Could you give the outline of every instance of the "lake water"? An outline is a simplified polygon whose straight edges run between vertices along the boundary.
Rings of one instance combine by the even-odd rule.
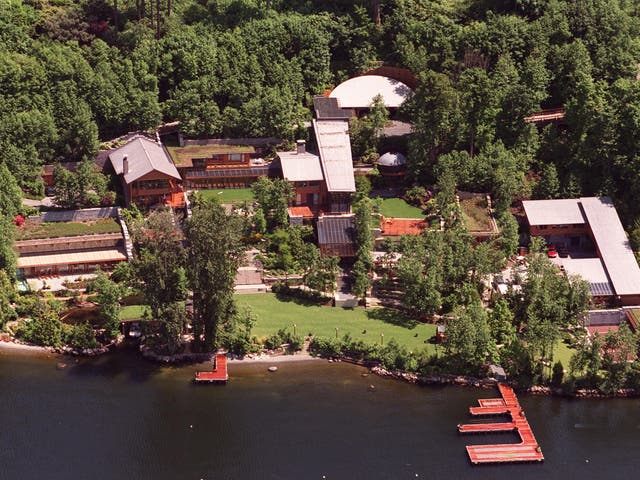
[[[516,435],[459,436],[455,426],[468,420],[468,407],[477,403],[477,398],[497,397],[497,391],[446,387],[419,387],[373,376],[362,377],[366,370],[352,365],[322,362],[280,363],[278,373],[268,373],[265,364],[230,365],[231,380],[227,386],[194,386],[190,381],[197,367],[167,368],[155,366],[126,353],[77,362],[65,357],[68,368],[56,369],[57,358],[36,358],[22,354],[0,351],[0,479],[413,479],[417,478],[480,479],[601,479],[634,478],[640,470],[640,400],[567,400],[523,396],[519,397],[546,459],[543,464],[530,464],[474,467],[468,462],[465,444],[517,441]]]

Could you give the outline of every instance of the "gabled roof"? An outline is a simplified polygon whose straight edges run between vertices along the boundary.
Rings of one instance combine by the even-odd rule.
[[[130,140],[123,146],[115,150],[109,154],[109,158],[117,175],[123,174],[123,157],[128,156],[128,173],[124,173],[124,180],[128,184],[154,171],[160,172],[172,177],[180,180],[181,178],[176,168],[168,154],[162,145],[143,136],[136,136]]]
[[[529,224],[533,226],[544,225],[581,224],[585,224],[586,220],[580,208],[580,199],[558,199],[556,200],[531,200],[522,202]]]
[[[320,155],[321,163],[328,192],[343,192],[352,193],[356,191],[353,169],[353,165],[350,141],[348,129],[348,121],[344,120],[340,121],[324,120],[313,120],[313,123],[316,140]]]
[[[294,152],[278,152],[278,157],[280,158],[283,177],[287,180],[294,182],[299,181],[320,181],[324,179],[320,162],[320,158],[316,155],[308,152],[300,153]]]

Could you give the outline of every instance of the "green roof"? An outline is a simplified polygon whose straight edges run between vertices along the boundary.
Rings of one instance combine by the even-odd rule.
[[[192,145],[181,147],[166,147],[175,165],[181,167],[192,166],[192,159],[210,158],[214,155],[240,153],[255,153],[254,146],[223,144],[212,144],[210,145]]]

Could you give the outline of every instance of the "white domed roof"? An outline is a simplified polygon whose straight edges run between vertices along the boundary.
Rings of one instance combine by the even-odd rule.
[[[380,157],[377,162],[378,165],[387,166],[391,167],[392,166],[401,166],[406,164],[407,160],[403,154],[395,152],[387,152]]]
[[[328,96],[338,99],[340,108],[369,108],[373,102],[374,97],[378,95],[382,96],[386,107],[395,108],[399,107],[408,97],[413,92],[407,85],[400,81],[388,77],[376,75],[366,75],[352,78],[338,85]]]

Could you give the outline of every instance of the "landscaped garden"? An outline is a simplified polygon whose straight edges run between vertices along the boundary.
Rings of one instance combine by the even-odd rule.
[[[404,199],[398,198],[384,198],[379,212],[385,217],[402,218],[424,218],[425,216],[422,210],[407,203]]]
[[[16,236],[17,240],[26,240],[86,235],[96,234],[119,233],[121,229],[120,225],[116,219],[112,218],[106,218],[82,222],[25,222],[24,225],[16,229]]]
[[[251,188],[241,188],[239,189],[208,189],[199,191],[203,198],[208,199],[215,198],[222,203],[230,203],[248,201],[254,201],[254,196]]]
[[[280,299],[274,294],[248,294],[235,296],[238,306],[249,306],[257,319],[256,324],[252,330],[252,334],[260,338],[266,337],[283,328],[292,331],[295,323],[297,334],[305,336],[311,333],[317,337],[336,337],[336,328],[338,328],[338,338],[348,333],[356,340],[362,340],[371,344],[380,344],[382,333],[385,344],[392,339],[409,349],[417,352],[426,347],[430,353],[435,353],[435,346],[430,341],[435,334],[435,325],[421,323],[405,317],[401,312],[388,309],[374,309],[366,310],[362,308],[351,309],[306,305],[297,299]]]
[[[484,232],[493,230],[493,226],[488,208],[486,199],[482,197],[475,197],[467,199],[460,200],[460,205],[464,222],[469,231]]]

